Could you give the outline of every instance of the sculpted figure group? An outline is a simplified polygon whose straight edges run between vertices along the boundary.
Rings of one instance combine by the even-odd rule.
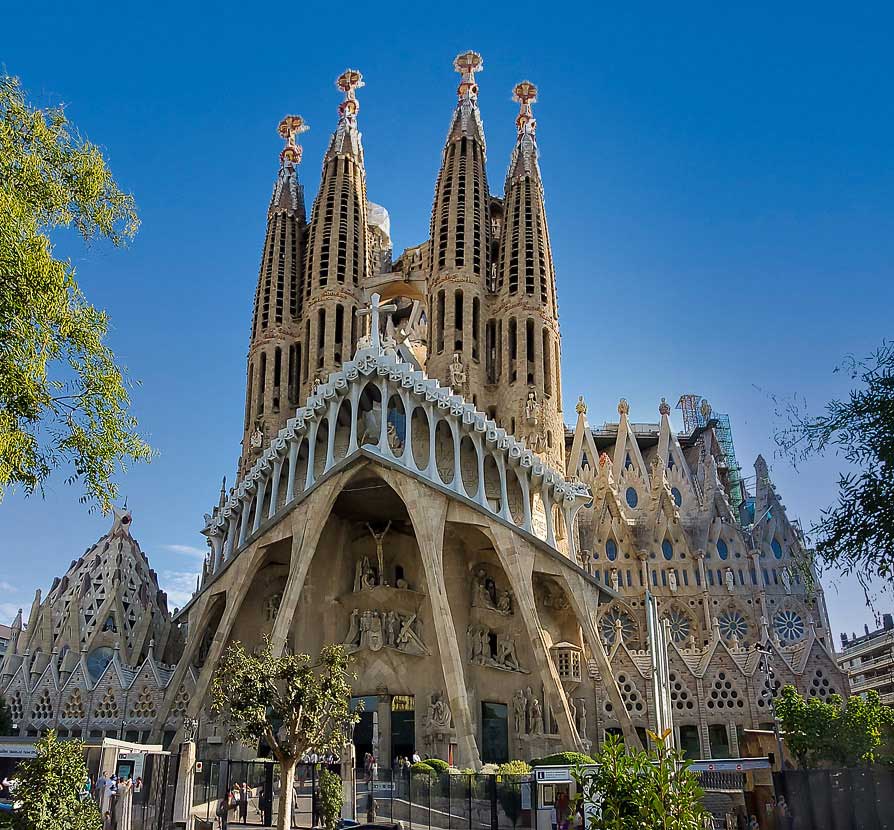
[[[351,651],[366,649],[377,652],[383,648],[391,648],[408,654],[421,655],[428,653],[421,635],[421,623],[416,614],[401,614],[393,610],[366,610],[354,609],[351,614],[349,629],[343,644]]]

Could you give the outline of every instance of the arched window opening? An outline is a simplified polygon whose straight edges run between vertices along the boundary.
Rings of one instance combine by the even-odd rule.
[[[340,365],[343,360],[344,315],[344,308],[341,304],[337,304],[335,311],[334,340],[334,359],[336,365]]]
[[[267,365],[266,354],[262,352],[260,360],[259,370],[258,395],[256,411],[258,416],[264,414],[264,403],[266,380],[266,369]]]
[[[324,366],[326,331],[326,312],[325,308],[319,308],[318,313],[317,340],[317,355],[316,368],[320,369]]]
[[[472,305],[472,359],[476,361],[480,360],[479,348],[480,328],[480,301],[478,297],[474,297]]]
[[[509,371],[509,383],[515,383],[517,379],[517,324],[515,318],[510,318],[508,327]]]
[[[546,397],[551,397],[553,391],[552,386],[551,355],[551,349],[550,338],[548,330],[544,327],[542,331],[542,349],[544,365],[543,369],[544,379],[544,393]]]
[[[463,349],[463,327],[464,323],[463,312],[464,307],[463,300],[463,292],[460,290],[456,290],[454,297],[454,351],[462,353]]]
[[[438,292],[435,319],[435,323],[436,335],[435,339],[436,343],[436,352],[440,354],[444,349],[445,297],[445,292],[442,290]]]
[[[496,374],[496,326],[494,319],[489,319],[485,325],[485,361],[486,383],[495,383],[497,379]],[[478,302],[476,297],[476,304]]]
[[[534,334],[534,321],[530,318],[526,320],[526,330],[525,334],[526,344],[526,381],[529,386],[535,384],[535,357]]]
[[[279,412],[280,406],[280,391],[282,368],[282,351],[280,347],[276,347],[274,354],[273,387],[272,394],[272,409],[274,413]]]

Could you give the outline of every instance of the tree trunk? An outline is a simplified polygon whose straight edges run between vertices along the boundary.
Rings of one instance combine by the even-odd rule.
[[[291,817],[293,801],[293,791],[295,772],[295,759],[291,758],[286,761],[280,761],[280,780],[279,809],[277,821],[277,830],[288,830],[291,826]]]

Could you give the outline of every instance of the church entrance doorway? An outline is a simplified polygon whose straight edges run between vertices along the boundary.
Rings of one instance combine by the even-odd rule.
[[[374,755],[378,752],[379,736],[378,711],[379,697],[375,695],[353,697],[351,701],[351,711],[360,711],[360,718],[353,731],[353,741],[357,768],[363,768],[364,760],[370,753]]]
[[[411,695],[396,695],[391,698],[391,752],[390,765],[393,769],[398,758],[402,756],[411,759],[416,748],[415,743],[415,697]]]

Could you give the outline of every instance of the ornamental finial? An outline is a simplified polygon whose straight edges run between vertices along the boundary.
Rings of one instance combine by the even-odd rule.
[[[520,104],[520,110],[516,119],[516,123],[519,135],[525,132],[534,133],[536,129],[536,120],[533,115],[532,108],[532,104],[537,101],[537,89],[535,85],[529,81],[523,81],[515,86],[513,93],[513,100]]]
[[[336,87],[344,93],[345,98],[339,106],[338,111],[340,116],[355,117],[359,109],[359,103],[356,98],[356,90],[365,86],[361,72],[355,69],[346,69],[336,80]]]
[[[280,160],[282,164],[289,163],[295,165],[300,163],[302,155],[302,147],[296,143],[296,136],[306,132],[309,128],[300,115],[290,115],[283,118],[278,125],[278,134],[287,142],[280,154]]]
[[[659,414],[662,416],[669,416],[671,409],[665,398],[666,397],[662,397],[659,407]]]
[[[579,398],[575,408],[577,415],[587,415],[587,406],[582,395]]]
[[[620,398],[617,409],[620,416],[625,416],[629,414],[629,404],[625,398]]]
[[[460,54],[454,59],[454,70],[461,74],[462,79],[458,87],[458,95],[461,100],[467,95],[473,98],[477,97],[478,87],[475,81],[475,73],[483,70],[483,61],[482,56],[478,53],[471,50]]]

